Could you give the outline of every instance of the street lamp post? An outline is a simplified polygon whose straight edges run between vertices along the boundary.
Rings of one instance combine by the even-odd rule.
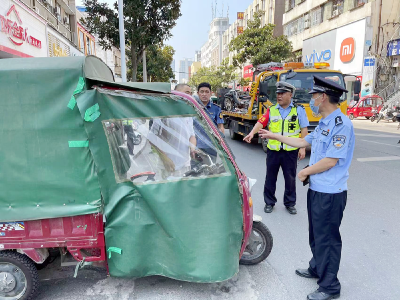
[[[121,57],[121,69],[122,81],[125,82],[127,81],[126,74],[126,68],[125,49],[125,35],[124,24],[123,5],[123,0],[118,0],[118,4],[119,22],[120,45]]]

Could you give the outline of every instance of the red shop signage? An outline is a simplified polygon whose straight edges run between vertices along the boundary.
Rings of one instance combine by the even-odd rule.
[[[15,45],[20,46],[25,42],[37,48],[41,49],[42,45],[41,41],[33,37],[28,34],[28,28],[24,28],[20,25],[23,23],[16,8],[13,4],[7,13],[6,16],[0,15],[1,31],[2,32],[8,35],[9,40]],[[11,18],[12,12],[15,20],[14,22]]]

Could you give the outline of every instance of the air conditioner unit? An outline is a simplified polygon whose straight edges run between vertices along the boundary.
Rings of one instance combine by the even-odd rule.
[[[304,28],[306,29],[310,28],[310,22],[311,24],[310,19],[306,19],[304,22]]]
[[[40,11],[38,7],[35,7],[34,10],[36,13],[40,15]]]
[[[338,10],[334,10],[332,13],[332,17],[334,17],[338,15],[339,13],[339,11]]]
[[[69,17],[64,17],[64,23],[67,25],[69,25]]]

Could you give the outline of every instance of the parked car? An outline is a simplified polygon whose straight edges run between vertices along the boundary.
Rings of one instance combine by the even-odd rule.
[[[363,97],[358,101],[352,101],[349,106],[347,110],[347,114],[350,119],[352,120],[355,118],[360,117],[364,117],[368,119],[370,119],[373,115],[374,117],[374,111],[375,109],[378,113],[381,109],[383,104],[383,100],[380,96],[376,95],[371,95]]]

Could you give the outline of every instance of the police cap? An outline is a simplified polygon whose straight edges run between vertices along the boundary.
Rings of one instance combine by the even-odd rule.
[[[276,84],[277,89],[276,93],[282,93],[289,92],[293,94],[294,94],[296,88],[292,85],[286,82],[282,81],[278,81]]]
[[[309,92],[310,94],[319,93],[325,93],[325,94],[339,98],[342,96],[343,92],[348,92],[348,91],[334,81],[333,80],[314,75],[313,77],[314,81],[313,89]]]

